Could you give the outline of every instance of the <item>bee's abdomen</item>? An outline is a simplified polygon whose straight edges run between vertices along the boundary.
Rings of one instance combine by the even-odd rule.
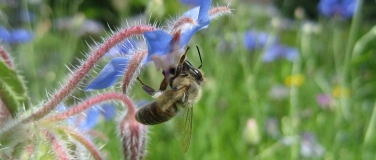
[[[136,120],[141,123],[147,125],[153,125],[162,123],[167,121],[177,114],[177,108],[175,104],[165,111],[162,111],[161,109],[156,102],[154,102],[145,106],[136,112]]]

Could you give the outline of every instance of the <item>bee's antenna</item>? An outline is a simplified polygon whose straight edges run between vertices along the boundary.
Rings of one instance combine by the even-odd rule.
[[[202,66],[202,60],[199,48],[197,45],[196,47],[198,51],[199,56],[201,64],[200,65],[198,68],[199,70]]]

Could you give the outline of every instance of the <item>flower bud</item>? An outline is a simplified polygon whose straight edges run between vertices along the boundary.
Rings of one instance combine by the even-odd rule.
[[[120,131],[122,143],[123,151],[126,160],[140,160],[144,158],[146,150],[147,128],[145,125],[143,125],[136,121],[134,114],[130,114],[128,113],[121,122],[120,127]]]
[[[248,120],[244,131],[243,133],[243,137],[247,144],[255,145],[259,143],[261,138],[260,135],[258,125],[256,119],[251,118],[251,119]]]

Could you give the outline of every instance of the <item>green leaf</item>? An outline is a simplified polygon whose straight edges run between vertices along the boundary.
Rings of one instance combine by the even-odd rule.
[[[25,109],[27,109],[29,105],[29,99],[27,95],[26,88],[21,78],[17,75],[16,71],[8,66],[5,62],[1,61],[0,62],[0,98],[6,106],[11,114],[14,115],[20,108],[25,107]]]
[[[371,30],[359,39],[356,43],[353,50],[353,56],[358,56],[369,51],[373,49],[375,49],[376,37],[376,26],[374,26]]]

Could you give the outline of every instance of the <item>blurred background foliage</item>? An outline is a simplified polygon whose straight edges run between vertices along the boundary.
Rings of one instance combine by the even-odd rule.
[[[148,151],[147,159],[329,159],[371,159],[376,156],[376,138],[372,118],[376,94],[376,72],[375,35],[370,35],[369,40],[360,38],[369,32],[376,22],[376,2],[371,0],[364,0],[359,23],[352,37],[351,30],[354,26],[351,18],[347,19],[323,16],[318,10],[318,0],[219,0],[212,4],[229,5],[234,10],[231,16],[221,18],[211,23],[209,28],[201,31],[189,42],[191,46],[200,46],[203,58],[203,68],[206,78],[202,100],[195,106],[193,134],[190,150],[185,154],[181,153],[178,148],[179,142],[172,137],[180,132],[174,129],[172,121],[161,125],[150,127]],[[181,14],[192,6],[182,4],[178,1],[148,0],[78,0],[74,1],[56,0],[0,0],[0,25],[9,30],[21,28],[33,33],[31,41],[7,45],[18,68],[22,72],[34,104],[46,99],[46,91],[51,92],[62,83],[69,72],[68,68],[78,65],[95,41],[101,42],[111,31],[128,24],[155,23],[165,25],[168,20]],[[112,121],[103,121],[96,126],[96,130],[103,132],[110,138],[107,142],[97,141],[104,146],[103,150],[108,153],[110,159],[117,159],[121,158],[119,140],[113,137],[117,136],[117,125]],[[145,83],[157,88],[162,77],[151,64],[140,75]],[[153,100],[142,91],[140,86],[136,83],[133,87],[130,95],[136,102]],[[257,48],[247,48],[251,40],[259,46],[262,42],[246,36],[259,36],[260,32],[264,32],[264,46]],[[76,103],[91,94],[86,92],[75,92],[69,103]],[[197,67],[200,62],[194,50],[189,52],[189,58]],[[361,52],[356,54],[353,49],[355,44],[359,44]],[[278,47],[273,50],[273,40],[274,36]],[[348,54],[352,55],[349,62],[345,59]],[[89,76],[84,85],[95,77]],[[267,54],[278,54],[268,59]],[[103,68],[104,63],[99,65],[97,71]],[[115,89],[119,90],[119,84]]]

